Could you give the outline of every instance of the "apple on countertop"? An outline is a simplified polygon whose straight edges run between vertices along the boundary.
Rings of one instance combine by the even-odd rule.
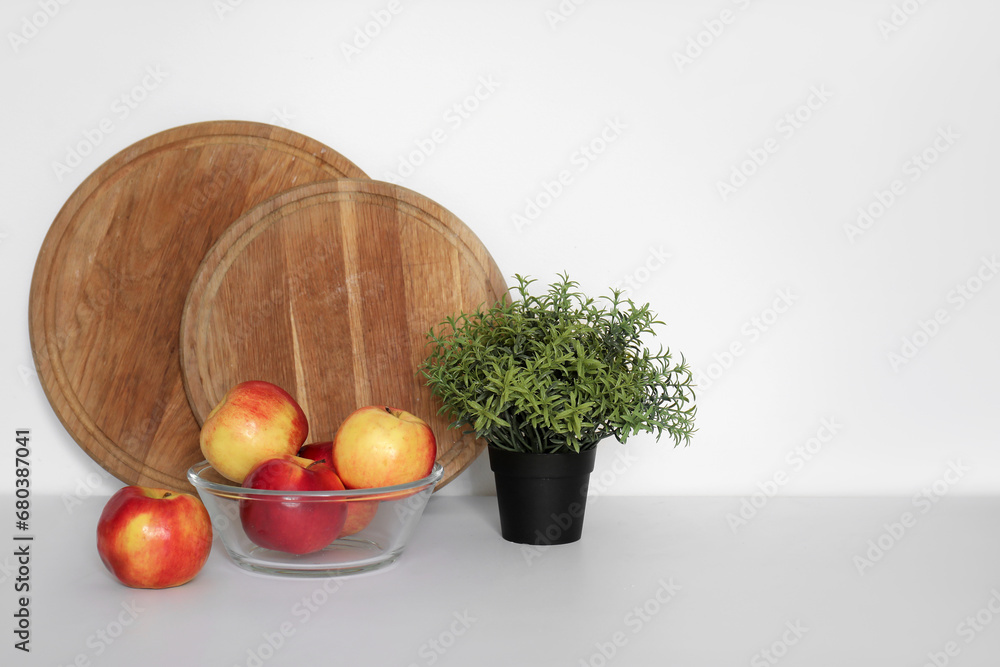
[[[204,565],[211,551],[213,535],[209,515],[201,501],[190,494],[133,485],[120,489],[106,503],[97,525],[97,548],[102,562],[121,583],[134,588],[160,589],[182,585],[194,578]]]

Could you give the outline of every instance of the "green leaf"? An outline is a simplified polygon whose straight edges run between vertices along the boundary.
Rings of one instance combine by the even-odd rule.
[[[529,293],[535,280],[518,275],[510,295],[487,307],[485,303],[472,312],[452,314],[427,333],[429,354],[417,370],[442,403],[441,412],[450,415],[457,426],[465,425],[490,442],[515,451],[559,451],[593,447],[601,438],[613,436],[622,442],[637,432],[666,433],[677,443],[689,444],[694,431],[695,407],[692,374],[683,357],[675,364],[668,348],[653,354],[641,339],[663,324],[651,312],[648,303],[638,307],[616,290],[598,301],[582,294],[565,273],[539,295]]]

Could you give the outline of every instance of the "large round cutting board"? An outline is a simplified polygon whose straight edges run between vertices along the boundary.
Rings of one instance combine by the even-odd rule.
[[[292,131],[257,123],[221,121],[192,124],[164,131],[128,147],[104,163],[77,188],[56,217],[38,254],[30,294],[30,340],[41,383],[56,414],[77,443],[108,471],[126,483],[191,490],[184,474],[189,466],[201,459],[198,442],[199,426],[186,400],[178,356],[179,329],[184,302],[197,266],[216,239],[239,216],[270,197],[299,184],[341,177],[365,177],[359,168],[327,146]]]
[[[483,244],[463,222],[435,202],[408,189],[376,181],[345,179],[307,185],[279,195],[250,211],[228,228],[205,257],[192,282],[181,326],[181,361],[190,403],[198,419],[202,421],[232,385],[249,379],[267,380],[285,388],[297,399],[309,419],[309,442],[331,440],[342,420],[360,406],[382,404],[410,411],[429,423],[438,441],[438,460],[446,470],[439,489],[471,463],[485,445],[459,429],[449,429],[449,421],[416,369],[428,353],[426,333],[446,317],[503,299],[507,289],[502,275]]]

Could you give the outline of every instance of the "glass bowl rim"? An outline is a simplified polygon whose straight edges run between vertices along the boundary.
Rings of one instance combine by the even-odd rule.
[[[330,499],[334,498],[357,499],[389,500],[407,495],[411,492],[417,492],[430,485],[435,486],[443,478],[444,468],[440,462],[435,462],[429,475],[413,482],[383,487],[323,491],[256,489],[229,484],[223,484],[209,481],[201,477],[201,473],[212,468],[206,459],[189,467],[187,477],[191,484],[199,491],[203,489],[210,491],[215,495],[234,497],[284,497]]]

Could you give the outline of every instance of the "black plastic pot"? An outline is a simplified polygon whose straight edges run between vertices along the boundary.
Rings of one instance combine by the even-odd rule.
[[[538,545],[566,544],[577,541],[581,538],[590,475],[594,468],[596,456],[596,447],[577,453],[542,454],[509,452],[490,445],[488,449],[490,464],[495,476],[502,537],[510,542]]]

